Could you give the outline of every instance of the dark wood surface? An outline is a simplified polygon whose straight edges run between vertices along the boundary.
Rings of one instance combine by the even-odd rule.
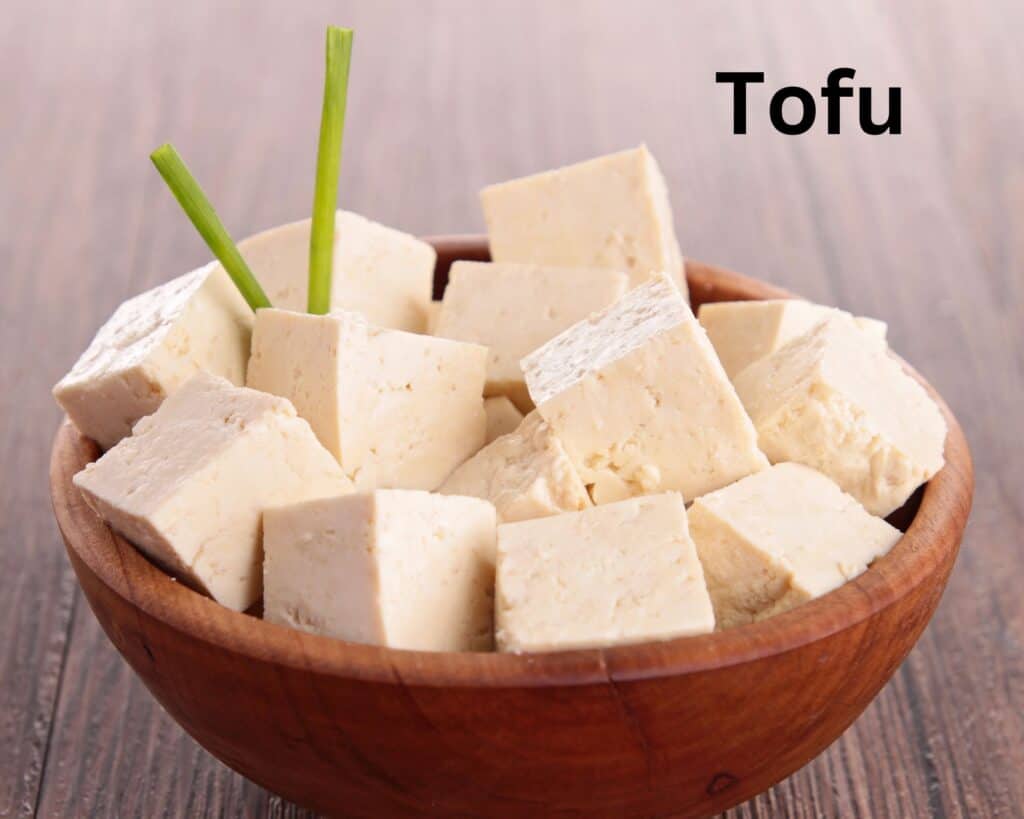
[[[1024,508],[1021,413],[1024,401],[1024,110],[1021,98],[1023,6],[1014,2],[685,3],[627,2],[497,3],[450,2],[268,3],[15,0],[0,11],[0,539],[0,816],[298,816],[304,814],[226,769],[197,747],[159,708],[109,644],[78,592],[52,520],[46,489],[47,450],[60,416],[47,393],[119,300],[204,261],[205,254],[146,158],[164,139],[175,141],[238,236],[304,215],[310,208],[322,65],[322,26],[329,21],[357,28],[341,204],[419,234],[476,230],[482,226],[475,192],[484,184],[647,140],[668,178],[684,253],[776,282],[809,297],[888,320],[893,346],[939,388],[963,423],[977,463],[977,495],[967,538],[944,601],[917,648],[866,714],[816,762],[734,813],[738,816],[1018,816],[1024,804]],[[836,65],[854,66],[863,84],[904,87],[903,135],[870,137],[855,132],[781,137],[766,123],[767,92],[757,92],[748,136],[730,135],[728,92],[712,83],[715,70],[765,70],[771,88],[793,83],[816,88]]]

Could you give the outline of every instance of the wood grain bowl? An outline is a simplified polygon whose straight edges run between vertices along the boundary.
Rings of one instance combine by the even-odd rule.
[[[233,769],[290,800],[326,813],[356,817],[415,816],[695,816],[714,813],[746,800],[797,770],[839,737],[884,686],[918,639],[938,604],[959,548],[973,494],[972,463],[962,430],[942,399],[912,369],[939,405],[949,425],[945,468],[890,519],[906,531],[895,548],[857,579],[805,606],[760,623],[716,634],[615,648],[530,656],[421,653],[353,644],[300,633],[225,609],[168,577],[94,516],[70,481],[99,452],[66,421],[54,441],[50,479],[55,514],[81,587],[108,637],[167,711],[204,747]],[[788,296],[784,290],[692,260],[686,269],[693,303]],[[442,291],[452,259],[487,259],[486,241],[473,236],[432,239],[438,250],[437,292]]]

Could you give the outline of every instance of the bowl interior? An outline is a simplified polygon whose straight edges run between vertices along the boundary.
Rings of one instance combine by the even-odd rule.
[[[227,609],[175,581],[97,519],[70,482],[74,474],[99,455],[96,447],[65,421],[55,440],[51,470],[51,489],[56,517],[74,562],[89,571],[107,589],[184,634],[252,657],[356,679],[391,681],[397,676],[407,683],[444,686],[504,686],[585,684],[609,679],[641,679],[725,667],[789,650],[851,626],[894,602],[948,564],[964,526],[973,486],[970,458],[960,427],[944,402],[918,374],[908,367],[941,408],[949,429],[945,449],[946,466],[889,519],[906,533],[893,549],[859,577],[824,596],[768,620],[712,634],[624,646],[529,655],[418,652],[357,644],[299,632]],[[793,294],[762,282],[695,261],[687,261],[687,276],[694,308],[702,302],[789,297]],[[431,240],[439,254],[434,296],[443,292],[451,262],[458,259],[488,260],[486,241],[479,237],[440,237]],[[956,528],[955,537],[934,537]]]

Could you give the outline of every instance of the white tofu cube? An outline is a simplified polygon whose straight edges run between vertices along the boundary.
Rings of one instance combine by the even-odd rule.
[[[375,325],[414,332],[425,332],[431,298],[436,254],[432,246],[410,235],[344,210],[336,212],[332,281],[330,302],[332,310],[350,310],[360,312]],[[307,219],[261,232],[239,243],[240,250],[274,307],[299,311],[307,310],[310,232],[311,220]]]
[[[946,426],[941,414],[922,387],[876,343],[867,341],[861,328],[841,315],[831,319],[744,369],[733,382],[757,429],[760,446],[771,462],[797,461],[824,473],[875,515],[884,516],[903,505],[915,489],[942,468]]]
[[[486,369],[486,347],[371,326],[358,312],[339,312],[323,316],[273,309],[257,311],[247,380],[248,386],[288,398],[359,489],[398,488],[434,490],[459,464],[483,446],[486,427],[482,393]]]
[[[605,268],[629,273],[632,286],[642,283],[653,272],[667,272],[685,296],[687,292],[683,261],[675,233],[667,187],[654,158],[644,145],[554,170],[486,187],[480,192],[493,261],[551,265],[566,267]]]
[[[702,328],[669,278],[662,274],[633,290],[603,312],[577,324],[522,360],[528,388],[541,416],[551,425],[597,504],[667,490],[677,490],[690,499],[734,481],[769,465],[757,446],[756,433]]]
[[[900,532],[882,519],[873,516],[820,472],[798,464],[784,462],[697,499],[689,509],[690,530],[697,547],[720,629],[764,619],[831,591],[863,572],[872,561],[887,553],[900,538]]]
[[[609,270],[542,267],[532,265],[502,264],[458,261],[453,264],[434,334],[441,337],[481,344],[490,348],[485,396],[507,395],[524,414],[532,409],[519,361],[525,356],[573,324],[615,302],[626,292],[628,280],[625,274]]]
[[[678,492],[637,498],[577,512],[499,526],[496,592],[496,639],[500,651],[533,652],[585,648],[663,639],[710,632],[714,627],[713,609],[693,541],[688,533],[686,511]]]
[[[332,456],[318,443],[309,426],[286,400],[250,389],[235,387],[222,378],[200,373],[171,395],[155,413],[137,422],[134,432],[73,478],[88,504],[112,527],[167,570],[229,608],[243,611],[260,597],[262,572],[261,517],[265,506],[351,491],[351,485]]]
[[[503,395],[484,399],[484,408],[486,419],[486,426],[485,443],[490,443],[499,437],[514,431],[520,424],[525,417],[508,398]]]
[[[515,431],[498,438],[456,469],[439,489],[440,493],[478,497],[488,500],[496,507],[499,521],[508,522],[529,519],[582,509],[591,505],[591,500],[582,481],[550,427],[533,411]]]
[[[794,338],[807,332],[821,322],[838,315],[853,319],[865,334],[866,339],[884,349],[886,345],[887,324],[879,320],[861,317],[855,318],[845,311],[796,299],[771,300],[707,303],[700,306],[697,317],[708,335],[728,375],[732,379],[749,364],[773,352]]]
[[[236,385],[244,383],[253,313],[219,263],[214,262],[125,301],[102,327],[72,369],[53,389],[54,397],[80,431],[107,450],[130,433],[135,422],[156,410],[163,400],[197,372],[205,371],[224,377]]]
[[[381,490],[268,509],[265,514],[264,617],[269,621],[341,639],[396,648],[433,651],[478,651],[492,649],[496,521],[493,506],[475,498],[444,497],[419,491]]]

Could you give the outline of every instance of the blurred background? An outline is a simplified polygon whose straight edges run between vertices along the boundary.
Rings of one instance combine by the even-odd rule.
[[[152,167],[147,154],[164,141],[174,141],[236,238],[310,214],[322,84],[324,26],[331,22],[356,29],[339,205],[418,235],[482,231],[477,194],[482,185],[647,142],[667,178],[683,253],[783,285],[809,298],[889,321],[891,343],[940,389],[966,428],[978,469],[978,494],[967,541],[940,613],[894,681],[852,730],[815,763],[736,814],[754,816],[1017,816],[1024,801],[1024,611],[1019,590],[1024,577],[1021,441],[1024,403],[1024,105],[1022,99],[1024,3],[941,0],[838,2],[474,2],[470,0],[327,2],[92,0],[7,0],[0,15],[0,460],[0,815],[281,816],[298,812],[214,762],[164,715],[107,643],[77,590],[52,519],[45,490],[48,447],[60,416],[48,392],[120,300],[203,263],[209,255]],[[769,94],[783,85],[802,85],[817,95],[830,69],[855,67],[854,85],[873,86],[879,112],[888,86],[903,87],[903,134],[868,137],[858,130],[854,101],[846,100],[842,135],[827,135],[823,109],[809,134],[781,136],[768,123]],[[767,83],[751,89],[746,136],[732,135],[732,89],[714,82],[715,71],[764,70]]]

